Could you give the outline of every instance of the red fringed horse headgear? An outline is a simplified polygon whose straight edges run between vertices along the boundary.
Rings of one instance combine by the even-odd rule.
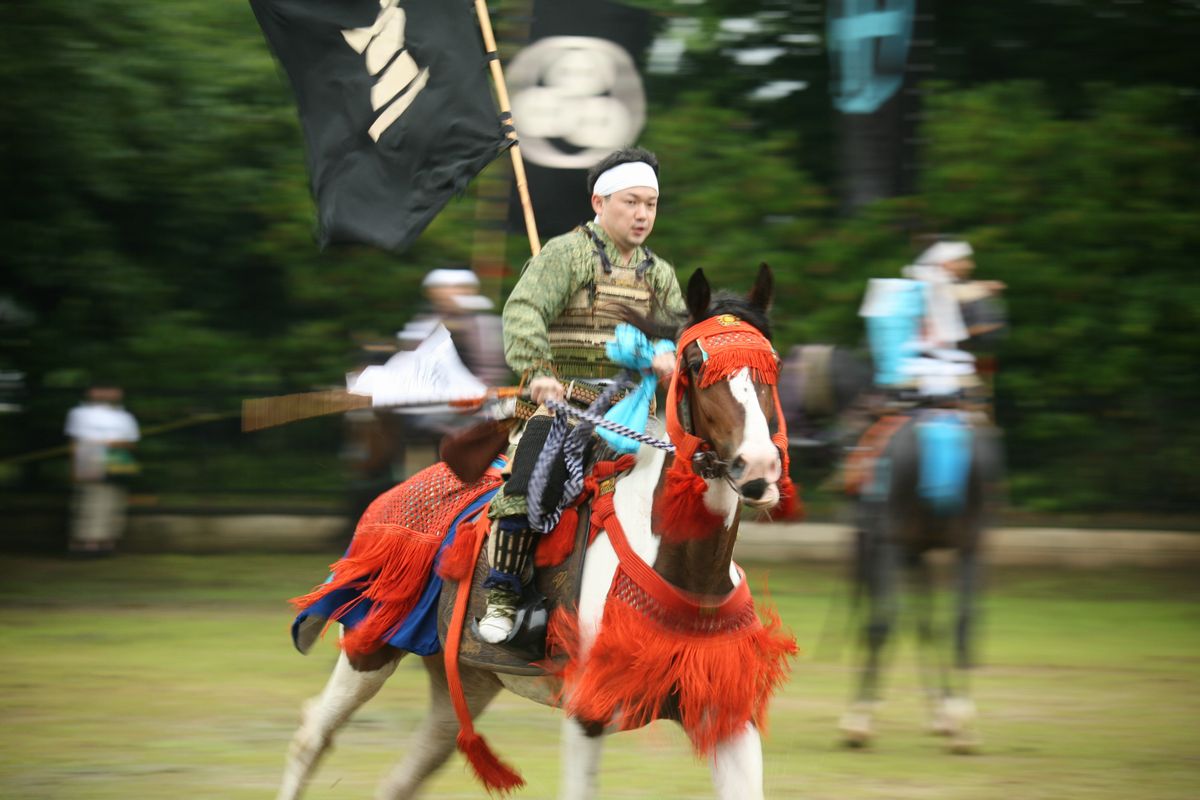
[[[788,475],[789,465],[786,426],[777,391],[779,358],[768,339],[754,326],[733,315],[723,314],[703,320],[685,330],[678,341],[676,371],[668,390],[666,427],[670,440],[676,447],[674,462],[666,474],[662,495],[656,505],[656,532],[670,542],[711,536],[725,521],[707,509],[702,501],[708,485],[703,478],[695,473],[692,460],[695,453],[709,447],[706,442],[685,429],[680,419],[679,405],[690,379],[684,360],[685,349],[696,342],[706,356],[698,388],[705,388],[748,367],[754,382],[772,386],[778,428],[772,439],[781,453],[782,471],[779,483],[780,501],[775,517],[789,517],[795,514],[796,504],[795,490]]]

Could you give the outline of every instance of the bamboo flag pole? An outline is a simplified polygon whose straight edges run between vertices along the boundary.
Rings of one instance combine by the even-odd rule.
[[[512,160],[516,184],[523,211],[524,219],[532,253],[535,257],[540,251],[540,240],[537,230],[523,162],[515,129],[513,123],[509,99],[488,10],[485,0],[475,0],[475,8],[490,65],[502,122],[507,128],[506,135],[514,141],[509,149]]]

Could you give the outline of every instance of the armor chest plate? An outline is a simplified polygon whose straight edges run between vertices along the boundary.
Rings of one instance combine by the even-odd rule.
[[[576,292],[557,319],[549,327],[549,339],[553,360],[561,378],[605,378],[615,376],[620,368],[608,361],[605,351],[606,344],[614,338],[614,328],[622,319],[618,308],[625,307],[644,315],[651,314],[652,294],[647,280],[637,275],[637,266],[612,266],[611,272],[606,272],[598,262],[595,267],[593,282]]]

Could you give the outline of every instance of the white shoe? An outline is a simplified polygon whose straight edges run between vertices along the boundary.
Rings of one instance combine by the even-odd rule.
[[[496,644],[506,641],[513,631],[519,596],[502,588],[495,588],[489,591],[487,606],[484,615],[478,622],[478,629],[480,638],[489,643]]]

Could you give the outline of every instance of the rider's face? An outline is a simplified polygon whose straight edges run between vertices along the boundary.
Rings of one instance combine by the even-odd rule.
[[[631,187],[614,193],[606,197],[592,195],[593,210],[599,215],[600,224],[627,258],[636,247],[643,244],[652,231],[657,211],[658,191],[648,187]]]
[[[974,261],[969,257],[943,263],[943,267],[948,272],[957,280],[965,280],[969,279],[975,267]]]

